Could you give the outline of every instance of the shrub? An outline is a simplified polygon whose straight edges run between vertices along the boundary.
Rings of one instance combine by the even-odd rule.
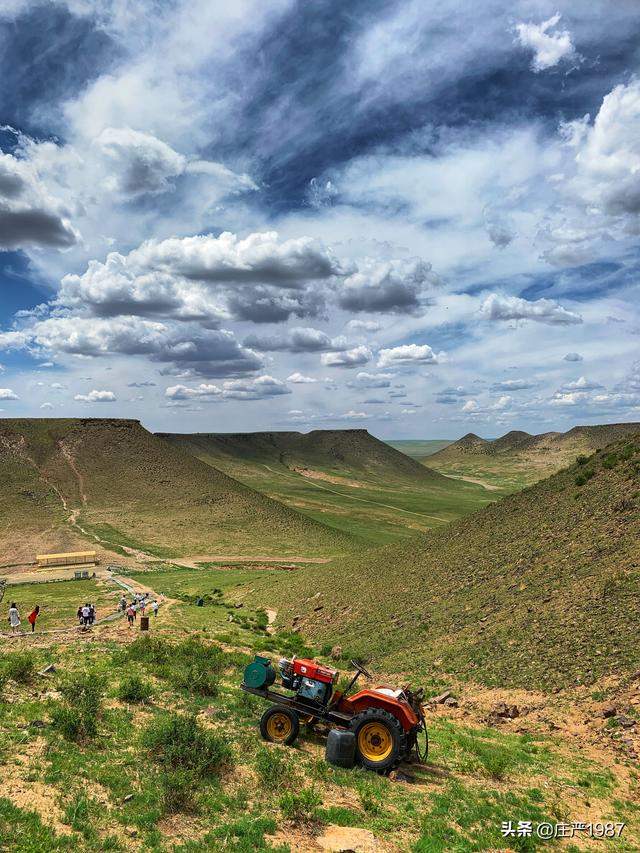
[[[581,466],[585,465],[589,460],[589,457],[585,455],[579,455],[576,460],[576,463]]]
[[[618,457],[616,453],[609,453],[604,459],[602,464],[604,469],[611,470],[616,466],[618,462]]]
[[[123,680],[118,687],[117,698],[124,702],[133,703],[143,703],[148,702],[152,695],[152,688],[150,684],[137,675],[131,675]]]
[[[155,637],[146,636],[137,638],[127,648],[127,657],[132,660],[154,664],[165,664],[170,660],[173,652],[173,646],[166,641]]]
[[[626,444],[622,449],[619,454],[620,459],[626,461],[632,458],[635,453],[636,453],[637,449],[634,444]]]
[[[280,810],[285,818],[297,823],[301,823],[312,822],[317,819],[316,811],[322,803],[322,798],[314,788],[304,788],[300,793],[286,792],[282,795],[279,801]]]
[[[36,667],[35,660],[32,654],[28,652],[19,652],[6,655],[0,662],[0,671],[4,680],[12,680],[17,683],[29,683],[32,681]]]
[[[150,754],[166,771],[173,770],[192,771],[195,777],[200,778],[215,776],[231,763],[231,751],[224,739],[216,734],[201,727],[194,716],[174,713],[152,721],[142,734],[142,744]]]
[[[52,722],[54,727],[68,740],[77,742],[94,737],[97,733],[97,726],[100,713],[104,688],[103,683],[91,673],[77,673],[66,680],[60,687],[63,699],[52,711]]]
[[[176,687],[198,695],[212,697],[217,696],[219,689],[219,680],[217,675],[195,664],[191,664],[174,669],[171,673],[171,678],[172,684]]]
[[[588,468],[583,470],[580,474],[576,476],[575,481],[576,485],[581,486],[588,482],[591,478],[595,476],[595,469]]]

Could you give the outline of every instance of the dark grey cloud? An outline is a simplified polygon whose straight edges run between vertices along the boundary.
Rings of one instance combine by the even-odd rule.
[[[7,250],[14,250],[29,246],[39,246],[57,248],[67,248],[76,243],[76,235],[70,227],[57,215],[46,210],[32,209],[14,209],[0,203],[0,248]]]
[[[284,334],[268,336],[250,335],[244,341],[245,346],[261,351],[285,351],[295,353],[336,351],[347,347],[346,342],[332,340],[325,332],[312,328],[299,328],[293,327]]]
[[[418,313],[424,305],[424,290],[440,282],[428,262],[420,261],[391,261],[387,262],[365,264],[356,272],[345,278],[339,287],[337,297],[338,306],[347,311],[374,313]]]
[[[315,290],[281,292],[273,288],[258,285],[249,288],[245,287],[240,291],[227,291],[227,306],[232,315],[239,320],[249,321],[257,324],[285,322],[294,316],[299,319],[324,317],[326,313],[326,302],[323,292]]]

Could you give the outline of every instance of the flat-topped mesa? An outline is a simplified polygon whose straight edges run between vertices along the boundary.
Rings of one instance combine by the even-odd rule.
[[[365,429],[313,430],[308,433],[286,431],[280,432],[168,434],[159,432],[159,437],[201,458],[205,456],[213,461],[221,456],[256,461],[265,464],[278,463],[292,469],[303,467],[329,469],[338,474],[364,472],[375,476],[435,482],[443,479],[440,475],[373,436]]]

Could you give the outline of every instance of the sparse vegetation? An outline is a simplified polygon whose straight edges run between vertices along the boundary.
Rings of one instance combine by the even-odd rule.
[[[123,679],[118,686],[117,696],[120,701],[137,704],[148,702],[153,694],[153,689],[150,683],[137,675],[133,674]]]
[[[95,737],[98,730],[98,723],[102,708],[102,700],[104,688],[101,678],[89,671],[77,673],[69,677],[60,684],[60,692],[63,698],[52,710],[52,724],[68,741],[82,741]]]

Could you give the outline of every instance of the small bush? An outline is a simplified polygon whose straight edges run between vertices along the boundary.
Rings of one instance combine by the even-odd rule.
[[[618,462],[618,457],[616,453],[609,453],[604,459],[602,464],[604,469],[611,470],[616,466]]]
[[[231,750],[223,738],[201,727],[194,716],[174,713],[152,721],[142,734],[142,744],[162,767],[166,770],[192,771],[196,778],[202,778],[216,776],[231,763]]]
[[[17,683],[30,683],[33,679],[36,668],[35,660],[32,654],[28,652],[20,652],[7,655],[0,660],[0,672],[5,681],[11,680]]]
[[[596,475],[594,469],[587,468],[583,470],[580,474],[576,476],[575,480],[575,484],[579,486],[583,485]]]
[[[150,684],[137,675],[131,675],[123,680],[118,687],[117,698],[124,702],[136,704],[148,702],[152,695],[152,688]]]
[[[172,670],[170,677],[172,684],[177,688],[202,696],[213,697],[217,695],[219,691],[219,680],[217,675],[202,668],[195,664],[180,667]]]
[[[166,664],[171,658],[173,651],[173,646],[166,641],[159,638],[148,636],[138,638],[128,645],[126,653],[128,658],[140,662],[144,662],[152,664]]]
[[[91,673],[78,673],[68,678],[60,687],[63,699],[52,711],[52,722],[54,727],[68,740],[76,742],[92,738],[97,734],[97,727],[102,705],[102,698],[104,691],[103,683]]]
[[[579,455],[576,460],[576,463],[581,466],[585,465],[589,461],[589,457],[585,455]]]
[[[314,788],[304,788],[300,793],[286,792],[282,795],[279,801],[279,806],[282,813],[285,818],[296,823],[308,823],[317,820],[317,808],[322,805],[322,798]]]
[[[619,458],[625,461],[630,460],[637,451],[637,447],[633,444],[626,444],[622,449],[619,454]]]

